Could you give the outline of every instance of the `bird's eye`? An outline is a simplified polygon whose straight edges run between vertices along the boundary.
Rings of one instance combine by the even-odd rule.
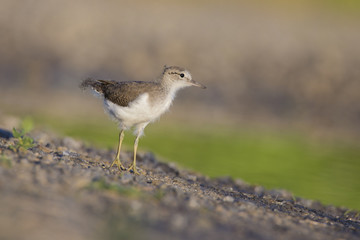
[[[182,72],[180,75],[181,79],[182,78],[185,76]]]

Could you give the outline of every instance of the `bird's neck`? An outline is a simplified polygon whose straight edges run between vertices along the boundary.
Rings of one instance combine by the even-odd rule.
[[[170,104],[174,99],[178,90],[182,88],[182,87],[172,81],[168,79],[161,78],[158,83],[160,84],[161,88],[161,93],[156,95],[154,102],[156,102],[160,101],[160,102],[164,101]]]
[[[176,94],[177,91],[185,87],[181,82],[171,81],[173,80],[168,79],[168,78],[163,76],[160,81],[161,86],[162,86],[165,91],[166,92],[170,94]]]

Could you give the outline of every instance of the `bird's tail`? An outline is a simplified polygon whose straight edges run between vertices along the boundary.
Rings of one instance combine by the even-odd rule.
[[[90,78],[86,78],[88,79],[83,80],[80,85],[79,87],[84,90],[88,88],[89,87],[90,87],[95,91],[99,93],[103,93],[102,86],[101,82],[98,81]]]

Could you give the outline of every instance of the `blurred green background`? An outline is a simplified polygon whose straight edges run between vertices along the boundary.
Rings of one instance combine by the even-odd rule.
[[[176,162],[180,165],[214,177],[227,175],[270,188],[284,188],[299,196],[319,200],[324,203],[360,209],[360,80],[360,33],[358,29],[360,17],[360,1],[260,1],[46,1],[22,1],[2,0],[0,11],[0,115],[31,116],[38,127],[48,127],[64,135],[69,135],[98,146],[115,149],[118,131],[115,124],[103,113],[101,101],[78,89],[79,82],[87,77],[121,80],[152,80],[159,76],[163,65],[180,65],[190,70],[194,78],[208,87],[205,91],[190,88],[180,92],[170,111],[157,122],[145,128],[146,136],[140,140],[139,149],[143,151],[149,150],[162,160]],[[125,148],[131,152],[133,137],[129,132],[125,136]],[[1,127],[10,127],[4,123]]]

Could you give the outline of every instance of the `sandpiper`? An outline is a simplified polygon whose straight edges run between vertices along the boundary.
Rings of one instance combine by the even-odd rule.
[[[193,80],[190,72],[181,67],[173,66],[169,67],[165,66],[163,71],[158,80],[150,82],[136,81],[128,81],[122,82],[103,80],[86,79],[81,83],[80,87],[84,89],[90,87],[98,95],[103,99],[105,109],[119,124],[120,131],[116,157],[109,168],[116,164],[120,170],[126,170],[120,160],[120,154],[121,146],[124,136],[124,131],[133,128],[136,136],[134,143],[134,156],[132,165],[127,169],[138,175],[136,164],[136,155],[139,139],[143,134],[144,129],[149,123],[154,121],[160,117],[164,112],[168,110],[178,90],[190,86],[196,86],[205,89],[205,86]]]

